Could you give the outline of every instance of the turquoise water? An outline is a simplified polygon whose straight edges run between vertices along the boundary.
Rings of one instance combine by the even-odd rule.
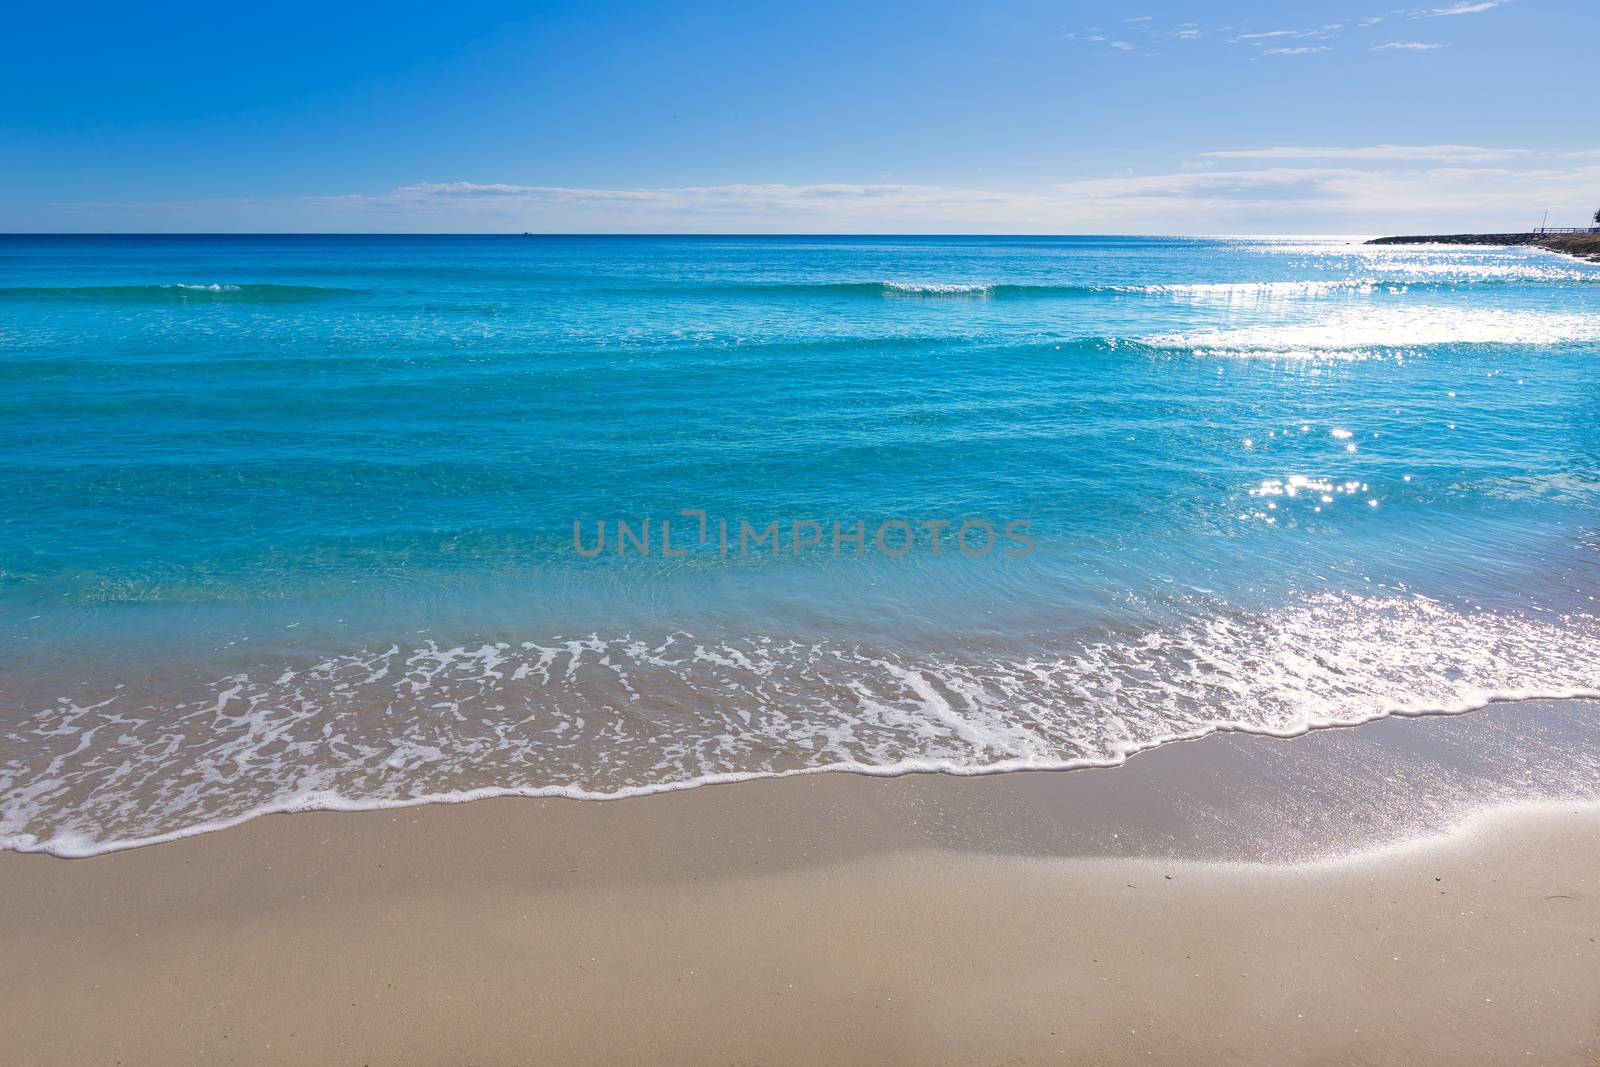
[[[75,854],[200,829],[270,810],[379,805],[511,792],[607,796],[814,769],[975,771],[1115,762],[1142,748],[1223,728],[1292,735],[1314,725],[1599,689],[1600,268],[1528,249],[1367,246],[1348,240],[1082,238],[0,237],[0,786],[0,844]],[[777,549],[739,539],[777,522]]]

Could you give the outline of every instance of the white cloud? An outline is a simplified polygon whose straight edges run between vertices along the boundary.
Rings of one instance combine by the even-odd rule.
[[[1238,34],[1230,39],[1231,44],[1248,43],[1259,46],[1271,42],[1283,39],[1326,39],[1340,33],[1344,28],[1343,23],[1333,23],[1310,29],[1282,29]],[[1282,49],[1270,49],[1268,54],[1301,54]]]
[[[1094,220],[1187,218],[1210,225],[1190,226],[1196,232],[1218,232],[1233,226],[1244,232],[1293,232],[1310,220],[1345,231],[1464,232],[1474,229],[1515,229],[1527,225],[1534,206],[1551,208],[1553,217],[1588,218],[1594,186],[1600,183],[1600,164],[1550,166],[1524,170],[1500,167],[1448,166],[1400,170],[1381,168],[1274,166],[1260,170],[1186,172],[1171,175],[1066,183],[1055,191]]]
[[[1361,147],[1280,146],[1266,148],[1205,152],[1206,157],[1241,159],[1405,161],[1410,160],[1456,163],[1497,161],[1530,154],[1528,149],[1510,149],[1455,145],[1412,146],[1386,144]]]
[[[1268,31],[1242,34],[1232,39],[1233,43],[1262,40],[1286,37],[1297,38],[1315,36],[1318,31],[1284,30]]]
[[[1508,0],[1483,0],[1475,3],[1460,3],[1448,7],[1431,9],[1420,14],[1428,17],[1453,16],[1485,12],[1503,5]]]
[[[382,193],[279,198],[56,205],[63,218],[89,229],[112,219],[122,228],[204,231],[461,232],[689,232],[1022,233],[1123,232],[1162,233],[1458,232],[1523,228],[1549,207],[1553,219],[1587,219],[1600,178],[1600,159],[1570,159],[1554,153],[1538,166],[1461,165],[1425,155],[1348,155],[1376,150],[1265,149],[1266,166],[1220,169],[1203,165],[1167,173],[1080,179],[1025,191],[889,183],[749,184],[643,188],[590,188],[459,181],[417,183]],[[1389,162],[1429,158],[1433,166],[1396,168]],[[1336,165],[1295,160],[1339,158],[1351,161]],[[1253,158],[1220,151],[1210,158]],[[1439,151],[1413,149],[1378,146],[1390,152]],[[1302,154],[1344,152],[1344,157]]]
[[[1110,42],[1111,47],[1119,50],[1128,51],[1134,50],[1134,46],[1127,42],[1118,40]]]
[[[1327,46],[1304,47],[1288,47],[1265,49],[1263,55],[1299,55],[1323,52],[1330,50]]]
[[[1168,35],[1191,40],[1211,34],[1235,34],[1227,39],[1230,44],[1248,44],[1263,48],[1263,54],[1284,55],[1306,54],[1315,50],[1308,46],[1301,48],[1295,46],[1265,47],[1286,40],[1324,40],[1338,36],[1348,29],[1367,29],[1392,19],[1418,19],[1479,13],[1502,7],[1512,0],[1464,0],[1449,6],[1430,8],[1404,8],[1309,28],[1251,29],[1247,26],[1224,26],[1207,29],[1197,22],[1182,22],[1168,30],[1156,28],[1150,16],[1139,16],[1121,20],[1131,28],[1147,33]],[[1422,42],[1397,41],[1374,46],[1374,50],[1391,49],[1414,51],[1431,50],[1445,45]],[[1103,30],[1090,28],[1077,34],[1069,33],[1068,37],[1097,41],[1108,40]]]

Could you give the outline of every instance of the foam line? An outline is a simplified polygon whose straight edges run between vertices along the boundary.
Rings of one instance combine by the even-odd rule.
[[[356,812],[403,809],[438,804],[458,804],[497,798],[562,798],[591,801],[620,800],[758,780],[784,779],[826,773],[849,773],[869,777],[892,778],[921,773],[937,773],[960,777],[976,777],[1023,771],[1066,771],[1121,766],[1134,756],[1168,745],[1231,732],[1283,739],[1303,736],[1315,730],[1350,728],[1393,717],[1459,716],[1499,703],[1600,698],[1600,689],[1579,688],[1543,691],[1518,690],[1437,707],[1395,707],[1384,712],[1347,719],[1308,723],[1294,730],[1257,729],[1240,724],[1221,724],[1147,743],[1131,744],[1115,757],[1104,759],[1010,759],[982,765],[963,765],[940,761],[907,760],[885,765],[845,762],[781,771],[710,774],[686,781],[668,782],[604,792],[570,786],[518,787],[487,787],[391,800],[367,800],[330,793],[310,793],[266,803],[234,817],[204,822],[148,837],[96,841],[73,834],[61,834],[40,842],[27,834],[0,836],[0,850],[47,854],[61,858],[86,858],[174,841],[232,828],[266,815],[312,812]]]

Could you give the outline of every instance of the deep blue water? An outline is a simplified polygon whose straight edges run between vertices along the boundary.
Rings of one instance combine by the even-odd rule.
[[[603,795],[817,767],[975,769],[1115,760],[1138,748],[1224,726],[1278,733],[1394,712],[1474,706],[1493,696],[1595,689],[1600,490],[1600,268],[1527,249],[1368,247],[1350,241],[1094,238],[0,237],[0,795],[0,838],[72,852],[182,830],[274,807],[393,802],[493,789]],[[741,521],[758,533],[777,521],[780,546],[739,551]],[[618,549],[617,522],[637,533],[650,520],[650,554]]]

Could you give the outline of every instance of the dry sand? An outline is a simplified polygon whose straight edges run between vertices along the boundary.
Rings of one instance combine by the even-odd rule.
[[[1421,802],[1465,785],[1425,765],[1463,735],[1518,727],[1532,712],[1522,708],[1456,720],[1381,724],[1283,742],[1225,737],[1150,754],[1119,770],[974,779],[821,777],[751,783],[613,803],[506,800],[385,812],[276,816],[219,833],[87,860],[1,854],[0,1059],[14,1064],[976,1063],[1594,1063],[1600,1051],[1600,805],[1575,800],[1502,806],[1428,837],[1444,809]],[[1259,860],[1353,847],[1358,853],[1294,865]],[[1408,793],[1423,822],[1394,819]],[[1410,843],[1370,847],[1402,826]],[[1355,827],[1335,841],[1328,825]]]

